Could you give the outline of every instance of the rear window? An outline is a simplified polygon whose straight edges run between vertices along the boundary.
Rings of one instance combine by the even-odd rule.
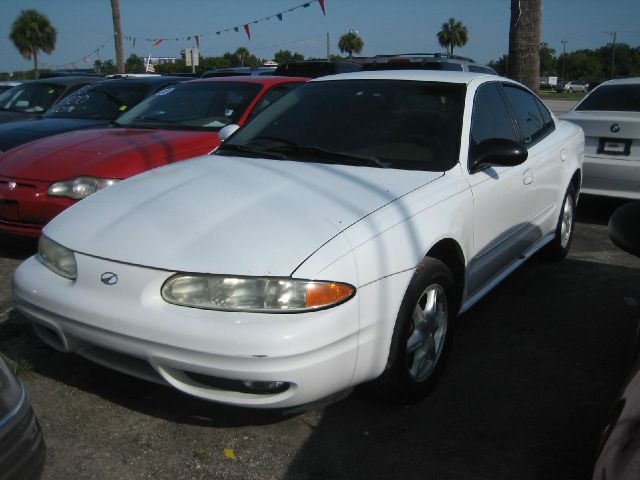
[[[597,88],[582,101],[576,108],[576,110],[583,111],[627,111],[640,112],[640,84],[634,85],[604,85]]]
[[[1,94],[0,95],[0,110],[37,113],[46,111],[57,99],[66,88],[63,86],[54,84],[38,83],[28,83],[20,85]]]

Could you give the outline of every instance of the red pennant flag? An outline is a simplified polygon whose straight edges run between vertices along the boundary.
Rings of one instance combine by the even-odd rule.
[[[245,23],[244,28],[249,40],[251,39],[250,31],[249,26],[249,24],[246,24]]]
[[[195,39],[196,45],[198,49],[200,48],[199,39],[199,35],[195,35]]]
[[[84,63],[88,63],[88,61],[86,57],[84,57],[83,60]]]
[[[74,63],[70,64],[72,65],[73,69],[77,69],[76,64]]]
[[[323,15],[325,15],[326,17],[325,6],[325,0],[318,0],[318,2],[323,13]]]
[[[162,41],[162,39],[159,39],[155,41],[152,46],[158,46]]]

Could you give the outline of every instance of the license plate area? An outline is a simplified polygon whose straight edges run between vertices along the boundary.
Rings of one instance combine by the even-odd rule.
[[[626,139],[600,138],[597,153],[610,155],[629,156],[631,147],[631,139]]]
[[[15,221],[19,220],[19,212],[18,205],[16,202],[5,200],[0,199],[0,219],[4,220]]]

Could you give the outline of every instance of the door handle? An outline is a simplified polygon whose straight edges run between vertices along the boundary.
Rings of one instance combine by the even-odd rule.
[[[534,179],[534,175],[532,169],[528,169],[523,172],[523,184],[528,185],[532,183]]]

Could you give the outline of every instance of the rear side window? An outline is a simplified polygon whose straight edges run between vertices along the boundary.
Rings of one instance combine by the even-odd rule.
[[[604,85],[597,88],[580,103],[575,110],[584,111],[625,111],[640,112],[640,84],[635,85]]]
[[[504,90],[513,109],[520,134],[522,143],[527,147],[531,146],[546,136],[548,131],[545,121],[538,105],[537,99],[530,92],[512,85],[504,85]]]

